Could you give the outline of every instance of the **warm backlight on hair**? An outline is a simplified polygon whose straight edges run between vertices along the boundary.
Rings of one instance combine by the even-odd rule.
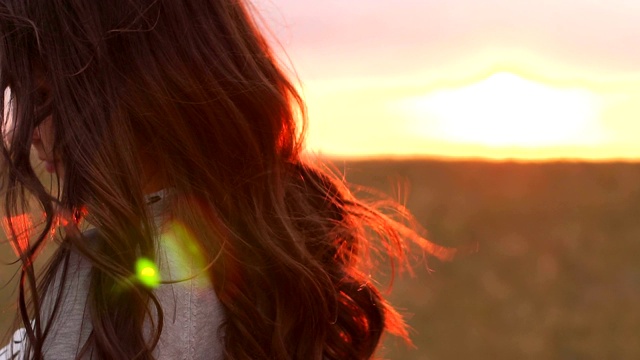
[[[26,252],[29,246],[29,241],[33,227],[31,216],[28,214],[23,214],[10,217],[3,217],[2,222],[3,229],[16,255],[19,257]],[[16,237],[12,240],[11,240],[14,236]]]
[[[479,144],[493,146],[515,146],[532,147],[575,144],[590,144],[598,142],[602,134],[598,129],[599,104],[597,96],[585,89],[571,88],[557,88],[523,78],[515,74],[503,72],[494,74],[479,82],[464,87],[437,91],[425,96],[408,100],[405,104],[416,120],[415,127],[420,131],[420,122],[426,119],[436,120],[439,125],[424,131],[435,132],[439,134],[430,134],[455,142]]]

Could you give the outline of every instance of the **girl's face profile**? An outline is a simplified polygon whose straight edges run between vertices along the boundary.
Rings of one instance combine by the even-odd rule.
[[[43,79],[40,71],[36,68],[36,73],[38,77],[38,101],[39,111],[47,114],[34,130],[32,137],[32,148],[34,149],[39,160],[43,162],[46,171],[52,174],[57,173],[60,178],[64,177],[61,159],[59,155],[55,150],[55,135],[52,118],[49,108],[51,97],[51,91],[47,82]]]
[[[57,173],[62,179],[63,175],[62,163],[58,154],[54,151],[54,130],[51,115],[49,115],[37,126],[33,133],[32,140],[32,147],[36,152],[38,159],[44,163],[45,170],[50,173]]]

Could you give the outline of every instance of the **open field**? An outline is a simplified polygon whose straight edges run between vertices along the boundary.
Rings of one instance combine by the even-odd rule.
[[[397,360],[514,359],[640,359],[640,229],[640,164],[610,163],[554,163],[532,164],[472,162],[420,161],[399,161],[335,162],[335,166],[345,173],[348,181],[392,193],[405,184],[410,184],[406,205],[425,228],[431,241],[447,246],[477,248],[476,252],[465,254],[446,264],[432,258],[427,261],[433,272],[429,273],[423,263],[416,262],[416,276],[397,278],[391,297],[391,302],[408,314],[416,350],[407,349],[394,341],[388,342],[384,358]],[[3,328],[15,312],[11,306],[3,306],[0,321]],[[16,296],[7,293],[13,285],[0,291],[0,301],[6,302]],[[0,272],[0,281],[6,283],[12,271],[5,267]],[[12,250],[2,247],[4,253]]]
[[[561,163],[533,164],[468,162],[405,161],[336,163],[336,167],[346,171],[348,181],[391,191],[407,179],[411,187],[406,205],[429,232],[431,241],[448,246],[477,246],[478,251],[445,264],[433,259],[427,263],[434,273],[417,269],[415,278],[404,277],[397,280],[391,297],[394,304],[412,315],[409,320],[417,350],[390,345],[385,357],[391,359],[494,359],[640,359],[640,227],[640,164],[611,163],[607,164]]]

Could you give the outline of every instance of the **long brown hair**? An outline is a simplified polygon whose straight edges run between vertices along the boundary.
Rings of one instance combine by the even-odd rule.
[[[5,209],[9,215],[26,212],[29,196],[35,197],[46,215],[45,227],[21,254],[22,268],[19,305],[29,339],[31,356],[40,359],[54,316],[44,318],[40,312],[44,296],[61,296],[49,290],[55,274],[65,269],[70,250],[74,248],[93,263],[88,299],[93,331],[83,349],[106,359],[151,358],[162,328],[162,311],[152,290],[132,279],[136,258],[154,258],[156,244],[153,220],[144,202],[144,177],[154,177],[175,192],[170,213],[192,231],[206,262],[210,281],[225,311],[224,354],[229,359],[365,359],[372,356],[385,329],[406,338],[405,326],[400,316],[387,304],[370,279],[366,267],[373,229],[390,259],[403,261],[405,246],[398,232],[399,224],[354,198],[340,180],[301,158],[301,140],[304,105],[255,24],[247,5],[239,0],[123,0],[101,1],[69,0],[0,0],[0,88],[4,90],[2,105]],[[44,116],[50,115],[55,129],[55,151],[61,154],[65,173],[62,187],[53,194],[40,183],[29,160],[32,133]],[[57,208],[77,213],[86,208],[86,220],[100,231],[98,245],[88,245],[81,232],[67,231],[55,256],[42,276],[35,273],[32,261],[55,224]],[[152,306],[159,317],[149,337],[142,328]],[[42,81],[48,85],[47,95],[38,89]],[[128,291],[112,291],[123,283]]]

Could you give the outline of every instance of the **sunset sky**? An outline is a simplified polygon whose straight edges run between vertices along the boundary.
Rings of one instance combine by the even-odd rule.
[[[298,74],[309,111],[308,148],[313,153],[347,156],[404,156],[408,155],[532,159],[567,158],[605,159],[640,159],[640,1],[634,0],[537,0],[446,0],[334,0],[312,1],[290,0],[255,0],[255,4]]]

